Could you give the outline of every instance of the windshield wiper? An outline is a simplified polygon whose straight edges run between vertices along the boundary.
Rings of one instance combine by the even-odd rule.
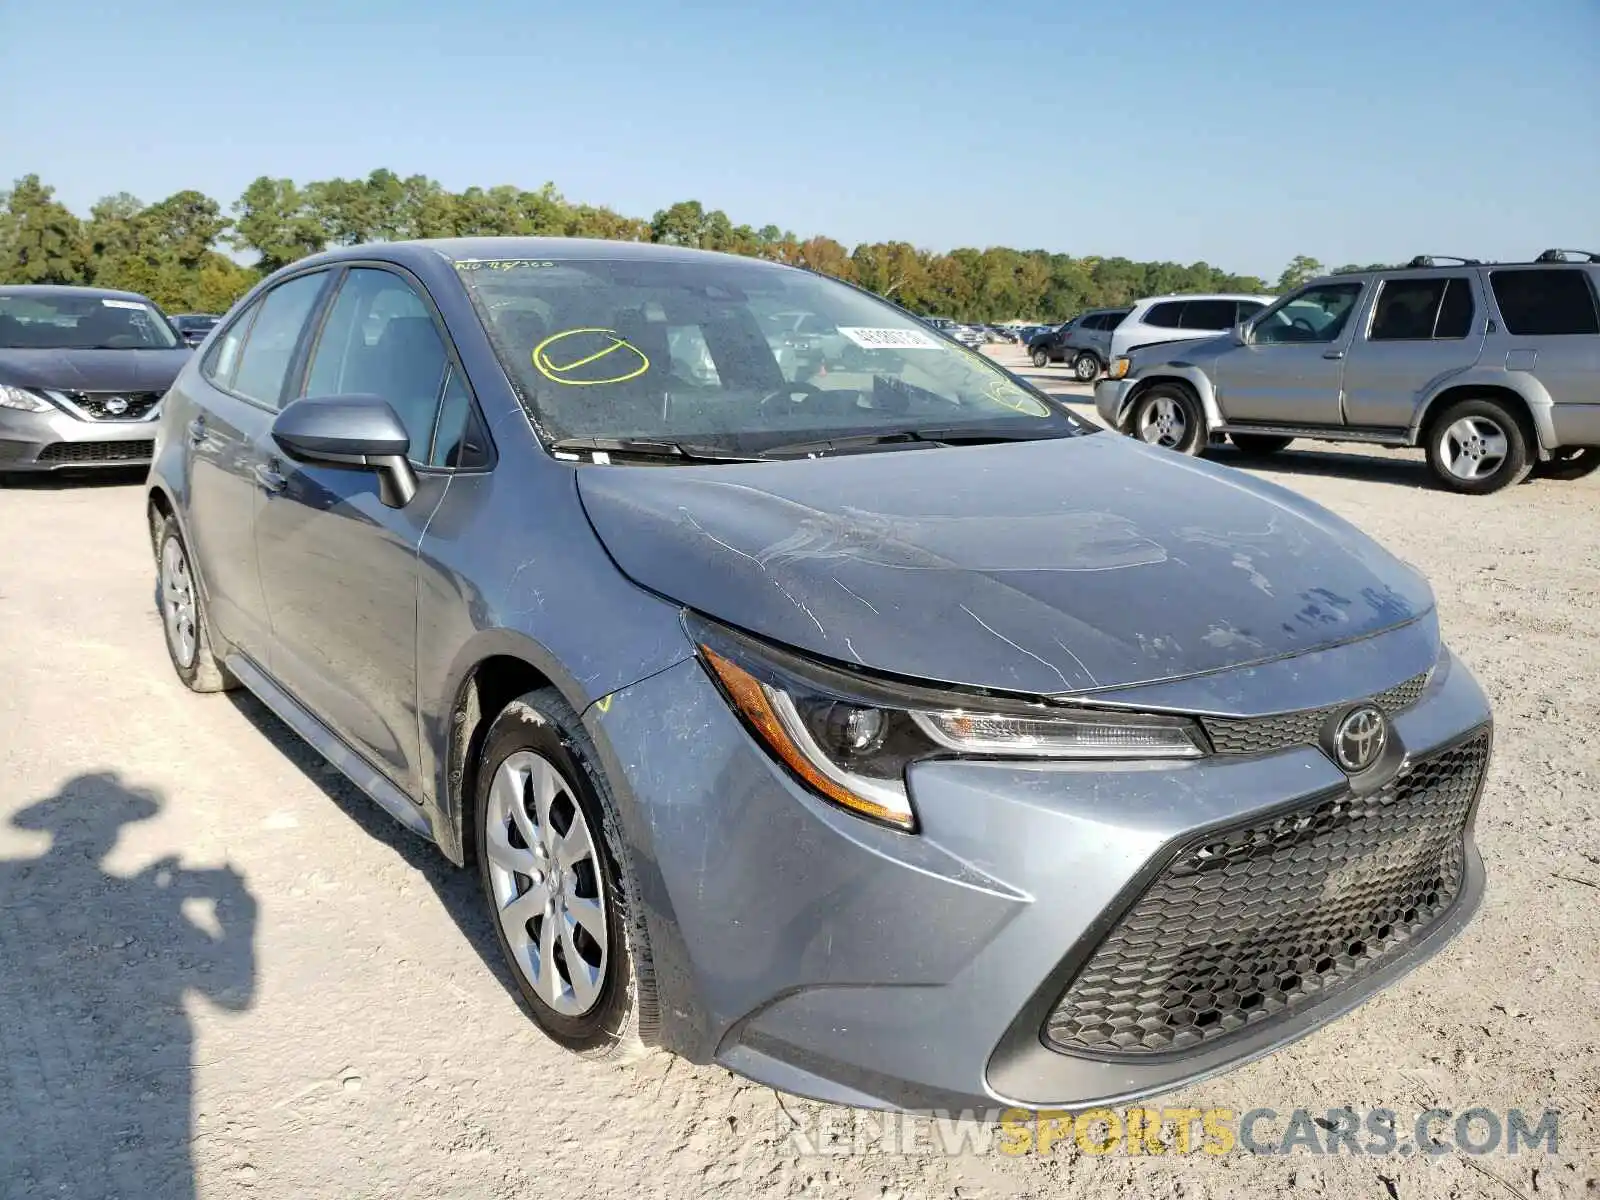
[[[659,459],[667,459],[690,462],[728,462],[747,463],[763,461],[763,456],[731,453],[715,447],[671,441],[628,438],[563,438],[550,443],[550,449],[555,452],[616,454]]]
[[[1067,432],[1057,429],[1046,431],[1007,431],[979,425],[910,429],[855,435],[782,444],[768,448],[763,452],[769,457],[804,456],[811,454],[843,453],[893,444],[956,445],[990,444],[1017,441],[1043,440],[1066,436]]]

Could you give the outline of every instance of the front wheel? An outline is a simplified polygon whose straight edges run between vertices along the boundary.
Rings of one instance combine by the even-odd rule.
[[[587,1057],[624,1061],[644,1056],[658,1028],[652,961],[638,894],[621,836],[616,806],[595,749],[577,714],[553,688],[520,696],[498,715],[485,736],[478,772],[476,846],[481,882],[502,952],[510,964],[517,988],[537,1024],[555,1043]]]
[[[1548,461],[1538,463],[1533,469],[1532,475],[1537,478],[1568,481],[1584,478],[1600,468],[1600,447],[1567,447],[1556,450]]]
[[[1031,361],[1036,368],[1043,368],[1047,367],[1050,361],[1049,353],[1042,349],[1034,349],[1031,354]]]
[[[1523,481],[1533,468],[1529,436],[1521,421],[1503,403],[1486,397],[1462,400],[1448,407],[1431,425],[1427,443],[1428,466],[1438,481],[1450,490],[1468,494],[1486,495]]]
[[[1073,372],[1076,379],[1081,383],[1089,383],[1095,381],[1100,375],[1102,368],[1098,359],[1093,353],[1083,352],[1076,356],[1073,362]]]
[[[1180,385],[1163,383],[1152,386],[1140,394],[1133,407],[1130,423],[1134,436],[1146,443],[1189,455],[1197,455],[1207,446],[1208,438],[1204,418],[1197,400],[1189,390]]]

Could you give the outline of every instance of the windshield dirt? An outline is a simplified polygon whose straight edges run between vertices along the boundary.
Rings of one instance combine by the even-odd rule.
[[[797,442],[960,428],[969,435],[992,431],[997,438],[1069,436],[1090,427],[974,352],[955,345],[899,310],[847,286],[804,272],[762,264],[615,260],[518,260],[457,262],[456,266],[539,431],[551,439],[645,439],[752,453]]]
[[[0,349],[171,349],[180,341],[168,322],[147,302],[94,295],[0,295]]]

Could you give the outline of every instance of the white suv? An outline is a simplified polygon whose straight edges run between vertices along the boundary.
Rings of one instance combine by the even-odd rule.
[[[1232,294],[1206,294],[1156,297],[1138,301],[1111,334],[1108,364],[1140,347],[1162,343],[1215,337],[1261,311],[1275,300],[1272,296]]]

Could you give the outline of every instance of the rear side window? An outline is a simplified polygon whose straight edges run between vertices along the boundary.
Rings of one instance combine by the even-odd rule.
[[[1230,300],[1193,300],[1186,303],[1182,316],[1182,329],[1222,332],[1235,324],[1236,303]]]
[[[1144,323],[1153,327],[1175,329],[1181,328],[1184,302],[1172,301],[1155,304],[1145,316]]]
[[[327,280],[326,272],[317,272],[289,280],[270,291],[256,304],[253,319],[246,316],[235,328],[241,328],[248,320],[249,326],[230,381],[224,382],[218,358],[218,381],[239,395],[274,408],[279,405],[287,376],[302,330]],[[230,330],[217,349],[224,350],[233,335]]]
[[[1520,336],[1589,335],[1600,333],[1600,319],[1593,291],[1582,269],[1493,270],[1490,279],[1505,327],[1509,333]]]
[[[1266,306],[1262,301],[1237,301],[1237,321],[1243,321],[1263,310]]]

